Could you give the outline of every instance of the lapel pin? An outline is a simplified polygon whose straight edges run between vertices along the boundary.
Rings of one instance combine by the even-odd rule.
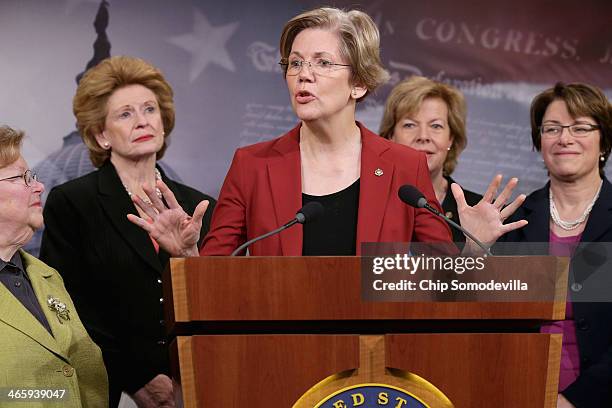
[[[49,295],[47,301],[49,308],[56,313],[59,323],[63,324],[62,320],[70,320],[69,311],[65,303],[61,302],[59,299],[52,297],[54,296]]]
[[[374,172],[375,175],[379,177],[383,175],[384,173],[382,169],[381,168],[377,168]]]

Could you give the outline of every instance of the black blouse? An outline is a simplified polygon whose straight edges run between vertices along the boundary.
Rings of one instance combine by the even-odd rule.
[[[340,191],[327,195],[317,196],[302,194],[302,206],[313,201],[319,201],[326,211],[317,219],[304,225],[302,255],[307,256],[336,255],[356,255],[356,242],[360,183],[359,179],[350,186]]]

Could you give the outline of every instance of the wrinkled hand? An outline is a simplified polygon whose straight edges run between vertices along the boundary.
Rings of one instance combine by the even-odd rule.
[[[575,408],[575,406],[566,399],[562,394],[558,394],[557,404],[556,407],[559,408]]]
[[[514,178],[510,179],[501,193],[496,197],[497,192],[502,180],[502,175],[497,175],[493,179],[482,199],[479,203],[472,207],[467,204],[461,187],[455,183],[451,184],[451,189],[457,203],[457,207],[461,225],[489,248],[499,237],[511,231],[523,227],[527,224],[527,220],[521,220],[504,225],[504,221],[512,215],[522,204],[526,197],[524,194],[519,195],[515,200],[505,207],[504,206],[511,196],[514,189],[518,183],[518,179]],[[467,238],[467,242],[473,248],[477,248],[471,240]]]
[[[139,408],[175,408],[172,380],[167,376],[163,374],[159,374],[131,396],[134,401]]]
[[[151,221],[147,220],[132,214],[127,215],[128,220],[139,226],[150,234],[152,238],[156,240],[163,249],[173,256],[198,256],[197,244],[200,234],[202,219],[208,207],[209,202],[205,200],[199,203],[194,212],[193,216],[189,216],[180,206],[172,192],[163,181],[158,180],[157,184],[168,206],[158,197],[154,189],[143,186],[143,190],[151,201],[151,204],[146,203],[136,195],[132,195],[132,200]]]

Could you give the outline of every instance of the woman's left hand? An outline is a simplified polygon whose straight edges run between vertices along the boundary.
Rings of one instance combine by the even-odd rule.
[[[513,201],[509,205],[505,206],[518,182],[518,178],[512,178],[506,185],[502,192],[496,197],[497,192],[502,180],[502,175],[497,175],[493,179],[483,197],[479,203],[472,207],[467,204],[461,187],[455,183],[451,184],[451,189],[457,203],[457,207],[459,215],[461,226],[471,233],[488,247],[492,245],[503,235],[513,230],[524,227],[527,223],[525,219],[506,224],[503,223],[520,207],[526,198],[525,194],[521,194]],[[468,237],[466,242],[475,248]]]

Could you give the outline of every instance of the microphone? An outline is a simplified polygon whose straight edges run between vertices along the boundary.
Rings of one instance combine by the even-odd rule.
[[[325,210],[323,206],[320,202],[312,201],[303,206],[296,214],[295,218],[278,228],[274,230],[250,240],[241,245],[235,250],[234,250],[230,256],[235,256],[252,244],[258,241],[278,233],[298,223],[303,224],[310,222],[318,218],[323,214]]]
[[[428,203],[425,197],[415,186],[407,184],[400,187],[398,193],[400,200],[409,205],[416,208],[424,208],[436,215],[444,219],[451,226],[459,230],[475,242],[478,246],[484,250],[487,255],[493,256],[488,248],[468,231],[439,211],[434,207]]]

